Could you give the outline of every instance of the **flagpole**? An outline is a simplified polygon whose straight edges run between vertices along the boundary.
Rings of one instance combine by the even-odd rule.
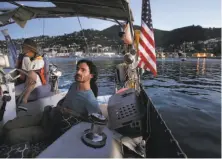
[[[133,21],[130,8],[129,2],[128,0],[128,5],[129,15],[129,19],[130,29],[132,41],[132,49],[135,50],[134,42],[134,38],[135,34],[133,36],[133,25],[132,21]],[[140,80],[141,77],[139,71],[140,73],[139,68],[136,68],[137,72],[139,87],[139,91],[140,89],[140,84],[141,78]],[[139,59],[138,58],[137,50],[136,49],[135,60],[134,62],[137,63]]]
[[[133,28],[132,22],[133,20],[131,14],[130,6],[129,5],[129,0],[128,3],[129,17],[128,16],[129,21],[128,19],[130,25],[130,29],[132,41],[132,47],[134,50],[134,41]]]

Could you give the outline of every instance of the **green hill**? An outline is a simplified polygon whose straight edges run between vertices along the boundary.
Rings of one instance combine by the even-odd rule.
[[[188,27],[184,27],[176,29],[169,31],[154,29],[154,34],[156,45],[157,46],[167,47],[171,44],[178,45],[182,44],[184,41],[189,42],[196,42],[200,40],[202,41],[213,38],[217,38],[221,37],[221,28],[203,28],[200,26],[186,26]],[[117,25],[115,25],[101,31],[103,35],[113,39],[119,39],[118,34],[119,30],[120,32],[120,27]],[[140,26],[134,26],[134,29],[140,29]]]
[[[110,27],[100,31],[98,30],[89,29],[77,32],[73,32],[73,33],[50,37],[51,36],[45,36],[33,37],[37,42],[38,40],[38,44],[43,47],[64,46],[70,47],[70,45],[80,45],[80,49],[81,48],[85,47],[86,43],[86,41],[89,46],[95,46],[99,44],[103,46],[115,46],[123,44],[119,37],[118,33],[120,32],[120,28],[118,25],[114,25]],[[162,47],[167,48],[171,45],[178,46],[182,44],[184,42],[192,42],[203,41],[208,39],[217,38],[221,38],[221,28],[203,28],[200,26],[196,26],[192,25],[194,26],[190,26],[179,28],[169,31],[154,29],[154,32],[156,47]],[[6,46],[4,41],[0,41],[0,48],[2,48]],[[22,41],[22,39],[17,39],[18,44],[20,45]],[[140,26],[139,26],[134,25],[134,29],[140,29]],[[84,32],[84,37],[83,35]]]

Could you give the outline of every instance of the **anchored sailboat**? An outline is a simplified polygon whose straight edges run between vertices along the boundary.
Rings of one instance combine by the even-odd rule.
[[[113,95],[99,96],[97,101],[101,101],[106,104],[100,105],[103,115],[101,116],[90,114],[91,122],[87,122],[79,121],[68,130],[61,136],[51,144],[44,143],[44,140],[40,143],[28,143],[17,145],[8,146],[3,143],[0,146],[1,151],[5,148],[0,154],[4,157],[15,157],[11,149],[22,157],[38,157],[42,157],[46,158],[51,157],[93,157],[97,158],[101,157],[105,158],[112,157],[166,157],[170,158],[174,157],[181,158],[186,156],[164,121],[154,106],[151,100],[144,90],[140,81],[140,76],[138,67],[134,67],[138,65],[138,58],[134,47],[128,47],[125,51],[124,62],[116,67],[116,88],[117,92]],[[32,7],[12,1],[8,2],[18,7],[15,9],[1,11],[3,12],[0,16],[0,26],[4,26],[15,22],[23,27],[28,20],[39,18],[57,18],[64,17],[83,16],[101,19],[114,21],[120,24],[128,22],[130,28],[132,39],[134,39],[132,24],[133,20],[132,12],[129,6],[129,0],[94,0],[96,1],[86,0],[83,1],[75,0],[64,1],[60,0],[48,1],[56,5],[53,7]],[[14,80],[18,77],[13,77],[12,72],[6,73],[1,70],[0,80],[1,96],[2,100],[1,111],[2,118],[1,123],[3,125],[8,121],[13,119],[17,116],[32,115],[43,111],[45,106],[50,105],[54,107],[64,97],[67,92],[60,92],[58,89],[58,80],[61,75],[56,71],[56,67],[51,65],[49,72],[52,89],[51,93],[44,97],[34,101],[30,101],[24,105],[16,105],[14,87]],[[0,57],[1,68],[5,68],[10,65],[5,57]],[[85,129],[90,129],[86,131],[91,133],[92,137],[88,139]],[[148,0],[143,0],[143,5],[150,5]],[[153,70],[156,74],[156,66],[152,62]],[[39,152],[33,152],[34,147],[38,147]],[[144,66],[145,61],[139,63],[140,67]],[[100,134],[97,130],[103,130]],[[32,153],[24,153],[28,150]],[[138,47],[141,49],[141,42]],[[148,59],[144,56],[144,60]]]

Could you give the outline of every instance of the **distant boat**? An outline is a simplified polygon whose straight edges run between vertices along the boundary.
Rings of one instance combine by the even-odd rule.
[[[70,53],[56,53],[56,55],[54,56],[58,57],[69,58],[70,57]]]
[[[181,60],[182,61],[186,61],[186,53],[184,52],[179,52],[178,55]]]
[[[216,56],[215,55],[211,53],[203,53],[200,52],[192,54],[192,57],[201,58],[208,58]]]
[[[161,52],[157,53],[157,58],[165,59],[166,57],[164,52]]]

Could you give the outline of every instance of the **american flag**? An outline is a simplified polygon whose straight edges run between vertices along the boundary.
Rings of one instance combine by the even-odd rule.
[[[154,35],[153,27],[152,23],[151,14],[150,1],[148,0],[143,0],[142,5],[142,15],[140,36],[138,48],[138,51],[140,59],[138,66],[139,67],[152,72],[154,75],[155,76],[157,75],[156,60],[155,46]]]

